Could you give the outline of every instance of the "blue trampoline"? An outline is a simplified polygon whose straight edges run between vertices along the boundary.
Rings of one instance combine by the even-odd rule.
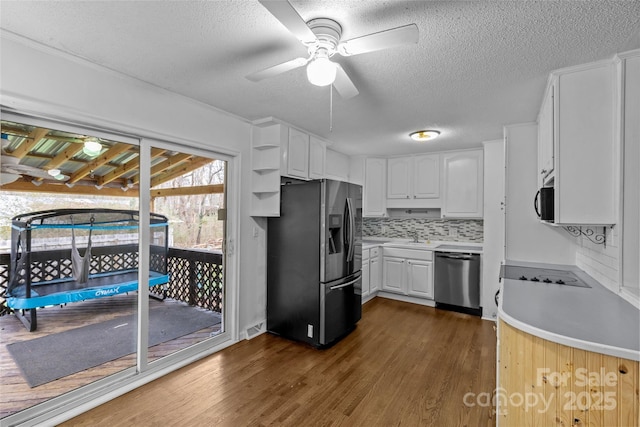
[[[9,284],[6,293],[6,302],[30,331],[37,329],[36,313],[38,308],[116,295],[138,290],[138,254],[137,235],[139,219],[138,211],[106,209],[61,209],[22,214],[12,218],[12,240]],[[170,279],[167,270],[168,238],[168,219],[164,216],[152,213],[150,217],[151,233],[149,287],[166,285]]]

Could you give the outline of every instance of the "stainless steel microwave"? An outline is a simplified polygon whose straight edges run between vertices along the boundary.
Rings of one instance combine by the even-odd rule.
[[[549,222],[554,222],[554,187],[542,187],[536,194],[534,202],[534,207],[537,215],[541,220]]]

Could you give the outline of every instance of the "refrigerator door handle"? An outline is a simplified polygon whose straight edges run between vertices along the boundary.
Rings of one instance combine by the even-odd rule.
[[[354,241],[355,239],[355,221],[353,207],[353,203],[352,198],[347,198],[346,201],[347,214],[348,228],[348,242],[347,242],[349,246],[347,256],[347,261],[349,262],[353,261],[355,249]]]
[[[334,290],[342,288],[347,287],[357,282],[361,278],[359,275],[359,277],[355,279],[350,281],[343,284],[332,286],[328,289],[333,290]]]

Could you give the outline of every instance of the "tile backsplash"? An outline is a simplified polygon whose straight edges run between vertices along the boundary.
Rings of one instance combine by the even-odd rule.
[[[483,242],[483,220],[448,219],[416,218],[363,218],[363,236],[391,238],[412,238],[415,230],[420,240],[448,241],[471,242]]]
[[[585,237],[581,236],[577,238],[578,247],[576,257],[576,265],[602,284],[614,292],[618,292],[619,284],[619,252],[618,243],[619,239],[617,227],[607,227],[605,232],[606,234],[606,245],[602,244],[595,244]],[[595,232],[599,233],[603,230],[597,226]]]

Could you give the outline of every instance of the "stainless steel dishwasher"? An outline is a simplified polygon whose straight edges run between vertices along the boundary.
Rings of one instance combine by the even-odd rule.
[[[435,299],[437,307],[459,311],[477,315],[482,315],[480,304],[480,255],[472,253],[435,252]]]

